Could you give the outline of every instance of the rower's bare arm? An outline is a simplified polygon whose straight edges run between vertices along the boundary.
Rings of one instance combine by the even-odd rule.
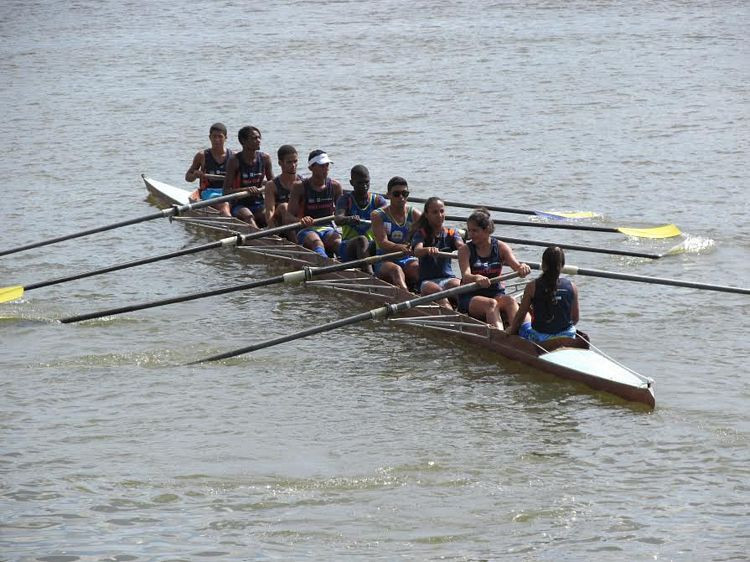
[[[263,158],[264,159],[265,175],[267,180],[272,180],[274,177],[272,162],[270,155],[264,153]]]
[[[235,183],[235,177],[238,171],[238,165],[237,157],[233,157],[227,162],[226,169],[226,175],[224,179],[223,188],[223,194],[227,195],[233,191],[234,181]]]
[[[535,282],[532,281],[525,286],[523,297],[516,313],[510,325],[507,330],[507,334],[517,334],[520,326],[529,311],[534,292]]]
[[[519,262],[513,253],[509,245],[499,240],[500,252],[503,263],[505,263],[522,277],[526,276],[531,272],[531,268],[527,264]]]
[[[579,320],[580,311],[579,310],[579,306],[578,291],[576,285],[572,283],[573,294],[573,298],[572,300],[570,313],[571,315],[571,320],[573,324],[577,324]]]
[[[265,202],[264,213],[267,223],[269,223],[275,212],[276,201],[275,200],[276,192],[276,188],[275,184],[273,180],[269,180],[265,183],[264,190],[264,198]]]
[[[301,208],[302,197],[304,196],[304,189],[301,181],[296,181],[291,185],[289,202],[286,209],[286,220],[289,224],[298,222],[300,219],[299,215]]]
[[[458,253],[459,269],[461,276],[462,284],[467,284],[473,282],[475,276],[471,273],[469,260],[470,254],[468,246],[464,246],[458,249]]]
[[[188,169],[185,175],[185,181],[192,182],[199,178],[203,175],[202,169],[204,165],[204,154],[202,151],[198,151],[194,157],[191,165]]]
[[[371,227],[377,246],[387,251],[392,251],[391,244],[387,238],[381,214],[379,213],[371,213]]]

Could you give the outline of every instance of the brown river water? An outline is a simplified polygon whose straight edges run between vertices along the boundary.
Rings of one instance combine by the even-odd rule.
[[[516,366],[466,344],[384,322],[365,324],[221,363],[186,367],[183,363],[364,310],[370,306],[320,290],[277,286],[67,326],[54,321],[65,316],[276,275],[285,269],[226,249],[27,292],[22,300],[0,305],[0,549],[1,560],[285,560],[289,559],[746,560],[750,544],[750,388],[747,371],[750,298],[742,295],[579,277],[583,328],[607,354],[655,381],[657,407],[651,411]],[[289,142],[306,152],[324,147],[333,159],[332,175],[346,182],[351,165],[366,164],[379,191],[393,174],[408,178],[413,196],[536,209],[597,211],[608,226],[678,224],[685,236],[669,240],[634,239],[614,234],[498,226],[503,235],[660,253],[681,242],[685,252],[656,261],[568,251],[571,265],[725,285],[749,287],[750,7],[743,1],[688,2],[282,2],[254,5],[238,2],[65,2],[50,0],[0,4],[1,135],[7,176],[0,204],[0,249],[151,213],[140,173],[180,186],[194,151],[207,145],[211,122],[227,123],[232,149],[242,124],[261,128],[265,152]],[[210,237],[167,220],[158,220],[0,258],[0,286],[26,284],[210,241]],[[542,248],[516,244],[520,259],[539,261]]]

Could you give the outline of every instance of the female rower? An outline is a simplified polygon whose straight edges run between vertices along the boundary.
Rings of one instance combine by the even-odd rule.
[[[376,255],[402,251],[410,254],[411,250],[408,244],[408,238],[413,224],[420,218],[421,213],[407,204],[407,199],[409,194],[407,181],[403,177],[395,176],[389,180],[387,187],[387,196],[390,202],[388,206],[374,210],[371,214],[372,229],[377,247]],[[395,261],[380,261],[373,264],[373,269],[377,277],[406,290],[411,286],[415,286],[419,277],[419,267],[417,258],[412,255],[407,255]]]
[[[458,251],[459,266],[462,276],[462,284],[477,282],[481,289],[459,296],[459,310],[481,320],[499,329],[503,329],[501,314],[504,313],[508,322],[513,321],[519,306],[513,297],[506,295],[504,286],[498,282],[490,284],[490,278],[500,276],[503,265],[507,265],[524,277],[530,273],[530,268],[527,264],[518,262],[509,246],[503,242],[491,237],[495,227],[487,209],[477,209],[467,219],[467,237],[471,239]]]
[[[419,260],[419,279],[418,290],[423,295],[427,295],[459,286],[461,281],[453,274],[450,258],[437,256],[439,251],[452,252],[464,245],[463,240],[457,230],[444,228],[445,206],[443,201],[437,197],[431,197],[425,202],[423,214],[412,228],[414,232],[411,241],[413,253]],[[449,299],[445,298],[436,302],[444,306],[450,307]]]
[[[508,330],[509,335],[517,333],[521,336],[535,342],[542,342],[552,338],[563,337],[576,338],[575,324],[579,321],[579,308],[577,287],[567,278],[561,278],[560,274],[565,264],[564,252],[560,247],[550,246],[544,252],[542,258],[542,275],[527,284],[520,307]],[[528,322],[526,316],[529,311],[533,312],[533,322]]]

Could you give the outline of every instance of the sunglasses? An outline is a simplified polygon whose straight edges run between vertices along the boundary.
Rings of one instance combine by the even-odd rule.
[[[401,191],[392,191],[390,195],[392,197],[401,197],[408,198],[410,192],[408,190],[405,190]]]

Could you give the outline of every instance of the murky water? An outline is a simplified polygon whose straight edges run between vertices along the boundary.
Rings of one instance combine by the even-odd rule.
[[[0,305],[0,553],[7,560],[322,559],[335,557],[560,560],[744,559],[750,543],[747,296],[579,277],[583,327],[608,354],[656,381],[657,409],[651,412],[521,368],[458,342],[383,323],[363,325],[211,366],[175,367],[190,360],[343,316],[364,306],[321,290],[277,286],[69,326],[53,322],[60,317],[277,274],[284,269],[223,250],[27,292],[23,300]],[[656,242],[610,234],[498,227],[507,236],[660,252],[685,239],[689,251],[654,261],[569,251],[569,264],[743,287],[750,286],[748,208],[749,9],[744,2],[590,3],[292,2],[253,6],[234,2],[178,3],[7,2],[0,6],[2,135],[7,175],[0,205],[0,247],[5,248],[151,212],[140,173],[179,185],[194,152],[207,144],[208,125],[218,119],[229,125],[232,148],[240,125],[260,127],[266,152],[291,142],[304,154],[318,146],[330,151],[340,180],[356,162],[369,166],[377,190],[396,174],[408,177],[413,195],[524,208],[597,211],[608,226],[678,224],[686,238]],[[205,234],[160,220],[0,258],[1,285],[26,284],[206,242]],[[541,248],[517,244],[518,257],[538,262]]]

